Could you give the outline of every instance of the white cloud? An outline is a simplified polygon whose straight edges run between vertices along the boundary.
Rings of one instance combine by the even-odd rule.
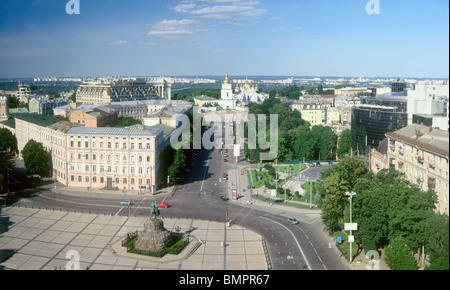
[[[113,42],[112,41],[111,45],[118,46],[125,45],[129,45],[129,42],[124,40],[121,40]]]
[[[257,1],[233,0],[195,0],[193,1],[185,1],[178,5],[172,8],[174,11],[202,18],[222,20],[227,20],[239,18],[240,19],[245,18],[249,20],[268,14],[267,9],[259,9],[255,6],[261,4]]]
[[[143,46],[152,47],[157,45],[158,43],[150,41],[145,42],[141,41],[140,42],[139,40],[138,45]]]
[[[159,36],[159,37],[168,39],[173,38],[178,38],[184,35],[188,35],[193,33],[192,25],[196,24],[200,21],[194,20],[185,19],[181,20],[164,20],[148,26],[152,26],[148,34],[149,35]]]

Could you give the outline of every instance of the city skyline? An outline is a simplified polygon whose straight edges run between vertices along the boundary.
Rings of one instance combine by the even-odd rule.
[[[379,0],[380,14],[369,14],[366,8],[369,1],[284,1],[198,0],[150,1],[133,1],[132,5],[124,1],[90,1],[80,0],[80,14],[69,15],[66,11],[67,1],[42,0],[30,1],[7,1],[0,3],[0,78],[50,77],[55,76],[77,76],[81,77],[122,75],[137,76],[190,76],[223,75],[226,70],[232,75],[273,76],[308,76],[448,78],[448,21],[448,1],[393,1]]]

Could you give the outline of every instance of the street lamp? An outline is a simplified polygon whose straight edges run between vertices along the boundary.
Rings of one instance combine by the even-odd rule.
[[[350,233],[349,237],[350,249],[349,260],[351,264],[352,261],[352,244],[353,240],[352,231],[353,225],[350,225],[349,227]],[[352,198],[355,194],[356,196],[356,192],[346,192],[346,195],[349,196],[350,204],[350,224],[352,224]]]

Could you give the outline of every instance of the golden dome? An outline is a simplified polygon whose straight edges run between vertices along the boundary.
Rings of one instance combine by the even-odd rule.
[[[223,83],[224,84],[230,84],[230,81],[228,76],[228,72],[227,71],[225,79]]]

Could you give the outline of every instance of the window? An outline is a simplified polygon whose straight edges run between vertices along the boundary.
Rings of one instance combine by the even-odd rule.
[[[89,154],[86,154],[85,157],[86,160],[89,160]]]
[[[80,148],[81,148],[81,141],[78,141],[77,143],[77,147]]]
[[[123,184],[127,184],[127,178],[123,178]]]
[[[134,148],[134,143],[131,143],[131,148],[129,149],[133,150]]]
[[[92,172],[95,173],[96,173],[96,165],[92,165]]]
[[[123,149],[125,150],[127,147],[127,143],[125,142],[123,142]]]
[[[82,177],[80,176],[78,176],[78,182],[81,182],[82,181]]]
[[[115,142],[115,149],[119,149],[119,142]]]
[[[89,165],[85,165],[85,172],[89,172]]]
[[[139,161],[140,162],[144,161],[143,160],[142,156],[140,156],[138,157]]]
[[[147,143],[146,146],[147,150],[150,150],[150,143]]]
[[[75,179],[74,175],[71,175],[71,181],[75,181]]]
[[[95,176],[92,177],[92,182],[95,183],[97,182],[95,181],[97,181]]]
[[[142,144],[143,143],[139,143],[138,147],[139,149],[143,149]]]
[[[100,143],[100,149],[103,149],[104,144],[102,140]]]
[[[111,149],[111,142],[108,142],[107,145],[108,147],[106,148]]]
[[[73,148],[74,146],[74,141],[70,141],[70,147]]]
[[[135,173],[133,165],[131,168],[130,166],[130,174],[134,174]]]
[[[96,154],[93,154],[92,157],[93,160],[96,160]]]
[[[138,173],[141,174],[143,173],[143,168],[141,167],[138,168]]]
[[[126,161],[127,160],[127,156],[125,155],[123,155],[123,161]]]
[[[85,141],[85,148],[88,148],[89,146],[89,142],[87,141]]]
[[[86,176],[85,178],[85,182],[89,182],[89,176]]]

